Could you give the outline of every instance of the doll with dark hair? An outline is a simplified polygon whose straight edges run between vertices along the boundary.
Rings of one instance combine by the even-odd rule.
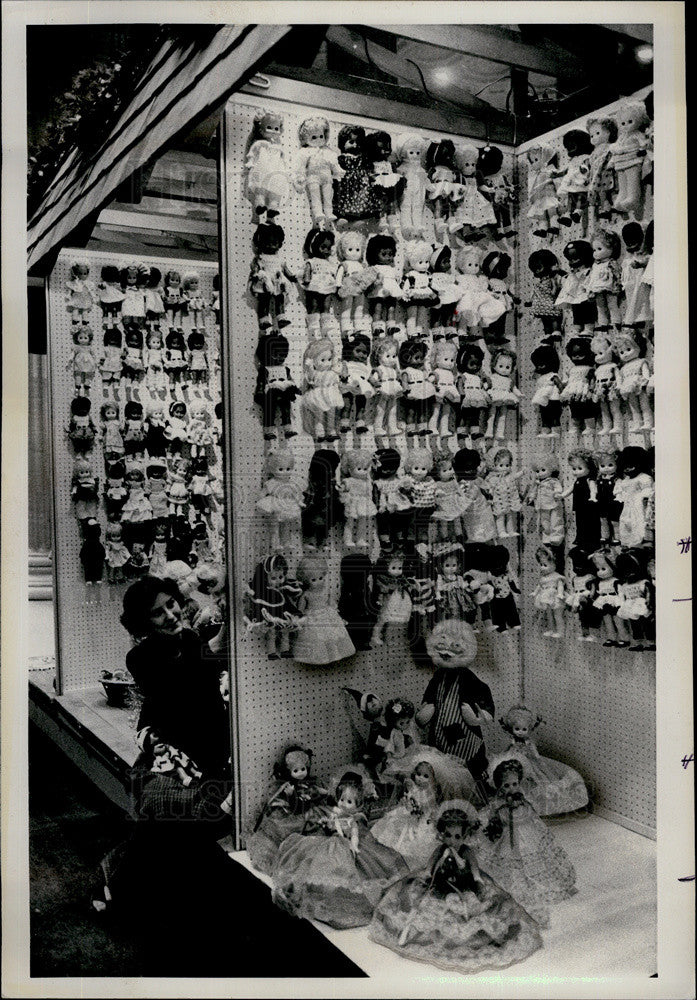
[[[404,459],[404,475],[402,491],[409,499],[411,505],[410,516],[410,526],[408,536],[408,551],[415,551],[424,557],[428,553],[431,536],[431,519],[435,510],[435,482],[432,475],[434,464],[433,454],[428,448],[418,447],[409,450]]]
[[[562,274],[557,256],[549,249],[544,248],[532,252],[528,259],[528,267],[532,274],[533,293],[531,299],[523,303],[532,310],[533,316],[540,319],[543,329],[542,343],[554,343],[561,340],[561,330],[562,310],[556,303],[561,287],[560,275]]]
[[[396,551],[389,553],[384,553],[379,556],[373,568],[373,590],[372,597],[373,605],[377,610],[377,616],[370,644],[373,649],[385,645],[388,625],[406,626],[409,622],[412,608],[410,593],[410,582],[406,574],[406,557],[402,552]]]
[[[497,440],[506,438],[506,417],[509,409],[518,408],[522,393],[515,383],[515,374],[517,363],[516,352],[506,347],[500,347],[491,355],[491,371],[490,380],[491,384],[488,390],[491,401],[485,436]]]
[[[245,595],[245,623],[249,631],[264,636],[268,659],[290,656],[290,634],[297,626],[299,615],[297,603],[301,595],[301,588],[297,581],[290,579],[288,565],[283,555],[277,553],[266,557],[257,565]]]
[[[375,910],[369,933],[371,939],[406,957],[466,974],[494,968],[504,968],[524,959],[543,946],[537,923],[520,904],[479,868],[475,851],[475,836],[481,825],[474,806],[463,800],[450,800],[443,803],[434,816],[436,831],[441,843],[429,866],[393,882],[381,898]]]
[[[625,224],[621,232],[626,254],[621,267],[621,283],[624,299],[622,321],[622,326],[630,328],[634,327],[643,328],[651,319],[650,294],[650,286],[643,281],[651,251],[646,245],[644,230],[640,223],[633,221]]]
[[[485,304],[483,308],[482,321],[486,342],[494,344],[502,344],[506,342],[506,320],[514,305],[520,301],[513,293],[508,283],[507,278],[512,262],[510,254],[494,251],[485,256],[482,263],[481,270],[487,281],[487,290],[494,304],[491,314],[493,318],[489,323]]]
[[[112,459],[117,459],[123,455],[125,451],[120,420],[119,408],[117,404],[107,399],[100,408],[101,427],[100,434],[105,461]]]
[[[330,305],[332,296],[336,293],[338,286],[337,282],[338,264],[332,257],[335,239],[334,233],[313,227],[307,234],[304,245],[305,263],[301,283],[304,290],[308,333],[313,337],[326,336],[331,317]]]
[[[593,247],[587,240],[574,240],[566,244],[563,253],[569,265],[569,271],[562,284],[555,302],[557,306],[570,307],[574,326],[577,334],[592,335],[597,319],[597,309],[594,298],[588,290],[588,284],[593,263]]]
[[[571,129],[564,134],[562,141],[568,157],[568,164],[565,169],[556,173],[563,178],[557,188],[557,193],[560,198],[559,222],[568,227],[573,223],[582,222],[582,230],[585,234],[587,227],[588,191],[590,183],[590,154],[594,151],[590,136],[586,131],[579,129]]]
[[[424,437],[430,435],[429,422],[432,412],[436,390],[425,369],[426,359],[429,351],[427,343],[422,340],[407,340],[400,345],[398,358],[401,369],[401,379],[403,391],[402,404],[406,427],[407,445],[413,444],[416,436]]]
[[[146,320],[148,324],[157,323],[165,316],[165,308],[162,295],[162,273],[160,269],[154,266],[150,266],[147,277],[145,291],[145,302]]]
[[[429,284],[438,299],[433,303],[430,313],[431,332],[434,343],[443,338],[452,339],[457,335],[457,327],[456,310],[461,294],[457,278],[452,269],[452,250],[448,245],[433,247],[429,263],[430,275]]]
[[[367,335],[360,333],[354,333],[342,339],[342,360],[340,386],[344,400],[344,404],[340,417],[339,428],[342,433],[346,433],[353,428],[355,434],[362,435],[369,431],[365,418],[367,400],[375,396],[375,389],[370,380],[370,370],[368,362],[371,354],[371,342]]]
[[[205,349],[206,345],[205,335],[203,331],[194,329],[189,335],[187,341],[187,345],[189,350],[188,365],[193,384],[203,385],[207,383],[209,378],[209,369],[208,360]]]
[[[463,443],[461,439],[469,438],[471,442],[484,436],[487,412],[492,401],[488,392],[490,378],[481,372],[484,361],[484,352],[478,344],[466,341],[460,345],[456,359],[456,366],[459,374],[455,385],[460,396],[460,405],[457,422],[457,433],[459,441]]]
[[[604,450],[596,453],[595,457],[598,467],[597,486],[598,508],[600,517],[601,533],[601,541],[605,544],[619,544],[619,530],[618,523],[621,515],[623,504],[615,495],[615,488],[618,481],[618,453],[614,450]]]
[[[292,378],[290,369],[286,362],[289,350],[289,344],[286,337],[279,333],[268,333],[259,339],[255,355],[259,367],[253,400],[261,409],[264,434],[266,440],[276,439],[276,423],[280,421],[280,428],[286,440],[296,435],[292,428],[292,403],[300,393]]]
[[[184,300],[182,295],[181,280],[181,274],[176,270],[169,270],[165,275],[163,301],[167,324],[172,327],[181,314],[184,307]]]
[[[293,832],[301,833],[311,809],[325,801],[328,793],[311,774],[313,751],[299,744],[291,744],[284,749],[273,767],[273,775],[278,785],[264,805],[255,824],[254,829],[247,841],[247,848],[253,868],[266,874],[271,874],[276,861],[280,844]]]
[[[555,348],[549,344],[541,344],[532,351],[530,358],[536,373],[536,388],[531,400],[531,405],[535,408],[537,415],[537,437],[558,437],[560,432],[561,414],[560,388],[561,382],[559,375],[560,365],[559,356]]]
[[[573,546],[568,553],[568,559],[571,566],[571,572],[569,580],[569,587],[566,598],[566,605],[577,615],[579,626],[578,641],[597,642],[597,632],[601,623],[601,615],[594,603],[598,593],[598,581],[596,576],[595,567],[588,552],[577,546]]]
[[[412,612],[408,630],[408,640],[414,662],[420,666],[430,666],[431,661],[426,649],[426,638],[434,625],[436,616],[435,585],[432,560],[429,551],[418,551],[408,557],[407,571],[411,584]]]
[[[465,507],[462,516],[462,522],[467,542],[484,543],[492,541],[496,536],[496,526],[489,489],[480,474],[482,467],[482,454],[474,448],[461,448],[454,454],[453,466]]]
[[[127,397],[130,398],[132,393],[134,398],[138,399],[139,393],[139,386],[145,376],[145,365],[143,355],[144,342],[142,329],[132,325],[125,328],[125,344],[122,354],[122,374],[125,380]]]
[[[597,466],[594,458],[588,451],[576,450],[569,453],[568,462],[574,479],[561,494],[562,499],[572,495],[572,505],[576,526],[574,545],[588,553],[595,551],[600,546],[600,515],[597,499]]]
[[[339,149],[338,164],[345,173],[334,181],[333,209],[338,229],[346,228],[349,222],[376,218],[377,213],[369,169],[365,154],[366,133],[363,127],[356,125],[346,125],[338,132],[337,144]]]
[[[128,492],[125,486],[125,464],[121,459],[112,461],[105,459],[106,483],[104,493],[104,501],[107,517],[111,522],[120,520],[122,510],[128,496]]]
[[[121,287],[120,273],[118,267],[112,264],[103,266],[100,275],[101,280],[97,287],[97,294],[105,324],[112,324],[118,320],[124,298],[124,293]]]
[[[427,201],[431,201],[435,224],[436,239],[443,240],[447,233],[447,224],[453,209],[453,198],[457,192],[459,175],[455,165],[455,147],[453,141],[449,139],[431,142],[426,152],[425,166],[428,176],[429,184],[426,194]]]
[[[515,575],[509,567],[510,553],[505,545],[494,545],[489,547],[489,554],[490,582],[493,588],[493,596],[491,600],[491,622],[499,633],[507,631],[519,631],[521,627],[519,612],[516,602],[515,595],[521,593],[518,581]]]
[[[581,337],[572,337],[567,341],[566,352],[571,362],[571,366],[560,395],[560,403],[569,407],[570,423],[570,430],[577,436],[582,434],[593,435],[598,411],[598,403],[593,399],[592,385],[595,357],[589,340]]]
[[[617,233],[606,229],[598,229],[592,234],[591,241],[594,262],[589,275],[587,290],[594,298],[597,310],[598,330],[610,329],[612,325],[619,330],[621,318],[618,302],[622,291],[619,260],[621,249],[621,241]]]
[[[399,201],[406,185],[406,179],[393,170],[391,161],[392,153],[392,141],[388,132],[380,130],[368,134],[365,139],[364,154],[366,165],[371,171],[370,176],[375,210],[379,218],[378,225],[380,232],[395,232],[397,228]]]
[[[131,327],[142,328],[145,323],[145,295],[144,286],[149,270],[145,264],[132,263],[121,269],[120,273],[122,289],[124,296],[122,307],[122,323],[125,328]]]
[[[509,178],[503,171],[503,152],[497,147],[488,144],[479,149],[478,162],[478,171],[482,179],[479,189],[491,202],[496,216],[498,235],[504,239],[516,235],[512,225],[512,208],[515,196],[515,189]]]
[[[375,898],[391,879],[407,870],[406,863],[396,851],[377,842],[368,829],[364,806],[369,789],[368,780],[355,770],[345,772],[332,792],[336,804],[328,809],[314,810],[306,834],[292,832],[281,844],[273,871],[273,901],[300,918],[319,919],[335,928],[362,927],[371,921]]]
[[[435,585],[435,621],[454,619],[464,620],[471,625],[475,623],[477,609],[470,590],[470,582],[465,578],[463,553],[460,549],[441,554],[435,561],[436,574]]]
[[[628,624],[635,642],[629,647],[629,651],[652,651],[656,649],[652,620],[655,612],[654,608],[655,598],[647,567],[647,553],[645,549],[633,548],[618,554],[615,566],[615,572],[618,582],[619,605],[617,611],[617,618]]]
[[[501,761],[494,769],[492,777],[496,793],[484,813],[485,835],[480,842],[480,861],[488,873],[529,913],[543,926],[547,926],[549,904],[559,902],[576,894],[574,866],[564,850],[557,844],[551,831],[541,819],[523,792],[524,766],[515,757]]]
[[[102,355],[99,362],[99,367],[104,394],[110,386],[114,399],[119,399],[119,384],[122,373],[122,331],[117,327],[109,327],[104,330]]]
[[[84,454],[91,450],[96,436],[96,428],[91,417],[91,402],[88,396],[76,396],[71,400],[70,409],[71,415],[67,431],[68,436],[76,454]]]
[[[350,638],[357,650],[369,649],[377,612],[372,600],[372,581],[373,567],[368,553],[350,553],[342,558],[340,566],[340,595],[338,605],[338,611],[345,623]]]
[[[122,431],[123,442],[126,455],[130,456],[143,455],[145,450],[146,431],[144,421],[144,408],[140,402],[130,401],[125,404],[124,411],[124,421]]]
[[[622,505],[618,525],[618,536],[620,544],[626,547],[634,547],[639,546],[647,541],[649,526],[647,522],[647,506],[654,493],[654,480],[648,471],[648,454],[645,449],[635,446],[627,446],[619,454],[617,460],[617,478],[614,489],[614,497]]]
[[[282,250],[285,239],[284,230],[278,224],[269,222],[263,225],[258,226],[253,235],[254,256],[250,270],[248,285],[249,290],[256,299],[259,326],[260,330],[266,330],[273,325],[279,328],[289,325],[290,320],[286,314],[287,281],[297,282],[297,276],[288,268]]]
[[[608,647],[629,648],[631,636],[627,622],[616,615],[620,604],[619,585],[615,572],[615,568],[618,550],[605,545],[589,556],[593,565],[597,582],[597,592],[592,604],[599,614],[605,637],[602,645]]]
[[[410,502],[403,490],[404,483],[401,468],[401,455],[396,449],[389,447],[376,449],[372,467],[372,474],[377,512],[376,518],[378,535],[382,549],[390,552],[398,547],[404,550],[410,521]]]
[[[464,561],[464,577],[475,608],[475,620],[472,624],[474,631],[478,632],[481,626],[488,631],[492,631],[495,627],[492,621],[491,604],[494,594],[494,588],[490,577],[491,563],[491,552],[492,546],[478,542],[467,542],[465,546]]]
[[[172,329],[165,337],[165,351],[164,366],[169,376],[170,386],[184,385],[183,373],[187,365],[186,352],[186,345],[182,329]]]
[[[402,298],[402,291],[395,264],[397,245],[393,236],[386,234],[377,234],[369,238],[366,248],[366,261],[369,267],[373,269],[375,276],[374,280],[367,290],[366,295],[372,311],[372,329],[375,336],[398,332],[399,328],[395,321],[396,302]]]
[[[598,333],[591,339],[591,348],[594,354],[596,366],[593,374],[592,397],[598,407],[598,415],[600,422],[598,437],[607,439],[610,435],[619,435],[622,431],[622,415],[621,402],[618,389],[618,378],[619,372],[614,347],[614,340],[603,333]]]
[[[617,139],[618,132],[615,120],[611,118],[591,118],[587,120],[586,125],[593,148],[589,158],[590,175],[588,199],[593,221],[610,219],[613,211],[613,199],[617,184],[614,170],[610,162],[611,146]]]
[[[337,524],[343,520],[343,506],[339,494],[336,475],[340,460],[339,456],[334,450],[320,449],[314,452],[309,464],[307,486],[303,495],[301,521],[304,542],[308,547],[320,549],[326,545],[329,532]]]
[[[99,480],[96,475],[93,463],[87,457],[79,457],[75,460],[71,482],[71,496],[74,514],[80,525],[83,537],[87,523],[97,517],[99,501]]]

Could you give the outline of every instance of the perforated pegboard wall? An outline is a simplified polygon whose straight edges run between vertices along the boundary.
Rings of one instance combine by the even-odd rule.
[[[532,513],[528,514],[523,539],[522,664],[525,701],[547,720],[539,730],[539,749],[578,768],[589,786],[594,803],[611,818],[646,835],[655,835],[656,762],[655,653],[634,653],[576,640],[577,620],[572,611],[565,611],[566,637],[563,641],[545,638],[530,595],[538,579],[533,553],[539,538],[533,530]],[[569,128],[586,129],[586,118],[527,143],[517,149],[521,222],[517,273],[521,299],[529,302],[532,292],[531,274],[526,264],[531,251],[549,246],[564,268],[563,248],[570,239],[584,239],[580,225],[574,225],[549,241],[533,236],[524,221],[528,206],[526,149],[545,143],[558,153],[561,168],[569,162],[561,138]],[[523,465],[528,465],[551,444],[536,437],[535,416],[530,401],[535,389],[535,375],[529,355],[540,339],[541,325],[526,309],[519,328],[521,387],[524,394],[521,448]],[[570,449],[564,416],[561,439],[553,446],[559,459],[563,485],[571,481],[566,457]],[[628,434],[626,416],[622,435],[617,441],[617,447],[629,445],[649,446],[652,442],[646,433]],[[653,217],[652,189],[645,187],[643,226]],[[573,526],[570,497],[566,502],[566,549]],[[612,117],[620,101],[587,117]],[[619,233],[628,219],[616,216],[606,226]],[[564,364],[567,333],[558,351]],[[599,450],[597,436],[589,450]],[[647,92],[642,91],[637,96],[641,101]],[[622,258],[627,254],[623,243]]]
[[[70,407],[75,391],[71,361],[73,348],[71,316],[66,307],[66,288],[73,260],[85,260],[90,266],[89,279],[98,284],[102,267],[111,263],[122,269],[136,260],[159,268],[164,276],[171,268],[182,274],[194,270],[201,276],[200,290],[205,302],[210,302],[213,290],[211,281],[218,267],[210,262],[115,254],[80,250],[61,252],[48,283],[49,346],[53,440],[53,480],[55,523],[56,622],[61,692],[77,690],[97,684],[102,670],[123,668],[130,643],[128,635],[119,621],[124,591],[128,582],[109,584],[105,579],[100,588],[101,603],[88,603],[79,555],[81,540],[71,496],[72,478],[76,455],[66,432],[70,421]],[[209,387],[211,398],[205,402],[210,411],[220,399],[220,376],[213,359],[217,349],[212,314],[206,314],[206,345],[210,368]],[[99,499],[97,517],[101,525],[103,543],[106,518],[103,496],[105,473],[102,443],[98,437],[89,455],[99,482]],[[98,430],[100,407],[106,398],[98,371],[90,385],[91,417]],[[93,350],[98,359],[102,350],[102,322],[100,306],[97,301],[88,317],[94,331]],[[167,387],[165,409],[173,399],[183,398],[179,390]],[[147,389],[140,386],[140,399],[146,411],[151,398]],[[119,391],[121,418],[126,397],[123,383]]]
[[[236,97],[226,108],[225,123],[226,198],[224,227],[228,229],[226,283],[227,329],[231,331],[229,381],[231,433],[233,521],[232,526],[235,644],[234,660],[237,677],[239,768],[244,794],[241,809],[244,835],[269,790],[274,761],[285,742],[303,740],[315,749],[316,775],[322,779],[353,758],[355,745],[341,690],[342,686],[374,690],[384,699],[400,695],[419,704],[430,675],[429,670],[415,666],[405,639],[394,625],[384,648],[360,653],[347,660],[321,667],[267,658],[262,640],[247,633],[242,620],[243,594],[257,562],[269,551],[268,526],[255,508],[263,480],[264,443],[259,415],[252,399],[257,373],[253,356],[259,337],[254,303],[246,292],[255,222],[250,202],[245,198],[243,164],[255,112],[261,107],[278,111],[284,118],[283,151],[291,167],[299,148],[297,128],[304,119],[320,112],[330,120],[332,145],[342,124],[354,122],[369,129],[386,129],[394,139],[406,129],[387,122],[361,119],[320,109]],[[506,705],[520,696],[519,640],[510,633],[493,637],[482,634],[475,670],[491,687],[497,705]],[[312,224],[306,194],[293,192],[277,219],[285,231],[284,249],[288,265],[296,274],[302,271],[304,238]],[[308,342],[304,306],[293,288],[286,308],[292,324],[284,331],[291,344],[288,362],[296,384],[302,383],[302,354]],[[298,436],[292,439],[297,481],[304,487],[314,445],[311,437],[303,432],[296,403],[294,421]],[[334,529],[330,549],[331,593],[335,602],[339,594],[340,529]],[[302,552],[300,536],[294,538],[289,563],[293,572]],[[335,346],[340,347],[338,323],[330,334]],[[495,750],[500,740],[497,726],[491,728]],[[400,242],[397,263],[400,269],[403,257]],[[444,137],[430,133],[431,140]]]

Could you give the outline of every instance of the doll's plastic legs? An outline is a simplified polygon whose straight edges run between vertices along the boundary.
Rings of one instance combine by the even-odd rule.
[[[341,335],[345,336],[353,332],[355,328],[354,323],[356,322],[352,316],[352,304],[353,300],[350,298],[340,299],[340,305],[339,322]]]
[[[387,414],[388,400],[383,397],[379,397],[376,402],[374,424],[374,432],[376,439],[386,436],[388,432],[386,428],[386,418]]]
[[[638,395],[638,400],[641,417],[641,430],[651,430],[653,427],[653,415],[648,394],[644,391],[641,391]]]
[[[629,418],[628,429],[632,433],[640,430],[642,424],[643,416],[638,394],[632,393],[625,398],[628,405],[630,420]]]
[[[281,543],[279,525],[278,519],[275,517],[270,518],[270,525],[271,547],[273,551],[281,548]]]
[[[396,313],[395,302],[392,298],[388,300],[386,315],[386,329],[388,334],[391,333],[393,334],[399,332],[400,327],[396,320]]]
[[[384,336],[386,331],[385,326],[385,312],[382,299],[375,299],[373,304],[372,325],[372,331],[374,336]]]
[[[317,179],[308,178],[306,185],[306,189],[309,202],[313,226],[317,226],[325,214],[323,207],[321,185]]]
[[[266,632],[265,641],[266,652],[269,659],[275,659],[279,658],[279,652],[277,647],[277,643],[279,630],[273,627],[269,627]]]
[[[617,171],[618,193],[614,203],[614,208],[620,212],[638,214],[641,204],[641,164]]]
[[[508,533],[507,528],[505,515],[501,514],[495,516],[496,533],[498,538],[503,538],[508,537]]]
[[[399,434],[399,429],[397,421],[397,400],[392,398],[387,401],[385,422],[385,426],[387,435],[394,438]]]
[[[320,313],[319,322],[321,335],[326,337],[331,333],[332,323],[332,314],[327,309],[326,299],[322,306],[323,311]]]
[[[277,327],[281,328],[289,325],[290,321],[285,312],[285,296],[282,292],[273,297],[273,308]]]
[[[408,338],[412,339],[416,337],[418,332],[417,322],[418,310],[418,306],[411,302],[407,307],[406,333]]]
[[[387,622],[379,615],[374,627],[370,642],[371,648],[377,648],[383,646]]]
[[[271,301],[272,296],[268,293],[261,293],[258,297],[257,309],[258,313],[258,321],[260,329],[268,329],[272,324]]]
[[[514,512],[509,512],[504,515],[505,519],[505,527],[507,536],[512,537],[516,537],[519,533],[518,529],[517,514]]]
[[[490,409],[488,422],[486,429],[485,436],[492,439],[497,438],[503,438],[505,435],[505,424],[506,408],[493,404]]]
[[[308,333],[312,339],[319,339],[320,335],[320,316],[318,312],[310,312],[308,311],[306,319]]]

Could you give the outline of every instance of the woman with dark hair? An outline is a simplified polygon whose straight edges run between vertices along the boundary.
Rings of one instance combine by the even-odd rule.
[[[132,584],[125,593],[121,621],[136,643],[125,658],[143,701],[137,726],[137,741],[141,751],[130,774],[135,824],[132,837],[109,853],[101,863],[100,886],[92,901],[96,911],[104,910],[112,898],[127,905],[140,895],[146,882],[155,896],[183,888],[171,875],[206,864],[216,840],[226,835],[231,808],[229,715],[220,684],[225,662],[183,622],[184,599],[173,581],[147,575]]]

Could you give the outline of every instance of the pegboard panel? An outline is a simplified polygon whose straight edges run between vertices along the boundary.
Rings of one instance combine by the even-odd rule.
[[[132,579],[111,583],[105,580],[88,595],[79,556],[82,539],[71,493],[76,454],[68,433],[72,401],[76,393],[72,363],[73,344],[71,314],[66,308],[66,293],[73,260],[83,260],[90,266],[89,280],[98,285],[102,266],[115,265],[120,269],[136,261],[159,268],[164,276],[170,268],[181,274],[195,270],[200,276],[200,291],[206,305],[211,302],[217,266],[209,262],[81,250],[61,252],[48,282],[49,349],[53,446],[53,480],[55,524],[56,623],[61,692],[97,685],[102,670],[123,669],[130,640],[120,621],[123,593]],[[161,397],[143,381],[137,389],[145,413],[154,403],[162,406],[166,415],[171,401],[185,401],[190,410],[198,402],[203,402],[213,417],[214,405],[221,400],[219,338],[212,310],[204,310],[206,352],[210,373],[206,389],[165,384]],[[128,396],[125,380],[117,381],[116,396],[110,387],[103,387],[98,368],[89,388],[90,415],[98,433],[87,454],[99,483],[96,517],[101,526],[104,545],[107,520],[104,499],[106,475],[99,413],[103,402],[117,402],[121,421]],[[95,335],[91,347],[98,362],[103,350],[103,318],[98,300],[86,317]],[[224,524],[222,512],[214,512],[212,516],[215,527],[208,536],[217,540],[216,565],[224,559]],[[210,475],[222,482],[222,452],[217,444],[211,446]],[[192,320],[183,318],[179,323],[187,337]]]
[[[286,162],[292,168],[299,149],[298,127],[305,118],[321,113],[328,118],[331,129],[330,144],[335,146],[339,129],[348,122],[388,131],[394,139],[406,129],[394,124],[276,102],[234,98],[226,108],[224,134],[226,254],[226,312],[223,325],[230,331],[228,380],[231,424],[232,576],[239,766],[243,795],[241,810],[243,839],[272,785],[272,767],[283,745],[296,739],[314,748],[315,774],[324,781],[335,770],[354,759],[357,747],[345,705],[344,686],[374,691],[385,700],[399,695],[420,704],[431,671],[415,665],[404,632],[392,625],[385,645],[327,666],[312,666],[289,659],[268,660],[262,639],[247,632],[243,620],[244,592],[260,559],[270,553],[268,523],[255,509],[263,484],[265,446],[259,412],[252,399],[257,377],[254,353],[259,339],[255,302],[247,290],[256,222],[250,201],[245,197],[243,166],[255,112],[261,108],[278,112],[284,120],[282,146]],[[517,634],[480,635],[476,671],[490,686],[497,705],[506,705],[520,696],[519,641]],[[276,220],[285,231],[284,254],[290,270],[302,274],[304,239],[312,224],[306,193],[292,191]],[[282,331],[291,343],[287,362],[297,386],[302,387],[303,353],[309,341],[304,304],[296,288],[291,286],[285,308],[291,324]],[[295,456],[295,480],[304,490],[314,442],[302,427],[299,400],[294,405],[294,430],[298,433],[289,444]],[[340,592],[339,565],[343,550],[340,525],[331,532],[328,548],[331,600],[335,606]],[[303,550],[299,532],[287,550],[290,573],[294,574]],[[329,335],[340,358],[340,330],[335,317]],[[398,238],[397,268],[400,274],[403,260],[403,241]],[[433,218],[427,214],[427,240],[433,240]],[[370,432],[361,447],[373,449],[375,440]],[[515,448],[516,428],[510,420],[510,444]],[[492,728],[494,750],[498,749],[498,725]],[[400,437],[399,450],[404,455],[405,441]],[[512,157],[507,153],[507,168],[513,168]],[[370,226],[362,231],[369,234],[376,230]],[[347,442],[337,443],[341,453]],[[429,139],[444,138],[431,132]]]
[[[650,836],[654,835],[656,786],[655,711],[655,653],[633,652],[577,641],[577,617],[569,608],[565,612],[565,639],[546,638],[531,595],[539,577],[533,553],[540,539],[533,512],[529,507],[523,539],[522,578],[522,664],[525,702],[545,718],[538,740],[540,750],[575,767],[584,777],[596,806],[630,828]],[[518,268],[519,294],[524,303],[533,299],[532,275],[526,263],[532,251],[546,247],[556,255],[563,269],[567,270],[563,249],[568,240],[590,238],[594,227],[591,221],[585,234],[581,222],[543,239],[534,235],[526,213],[529,206],[527,149],[545,145],[558,153],[559,167],[565,167],[569,160],[562,141],[564,133],[573,128],[586,129],[587,118],[612,117],[623,102],[619,102],[526,144],[517,151],[520,199]],[[601,437],[571,441],[566,415],[562,416],[561,436],[558,440],[537,437],[536,419],[531,400],[536,388],[536,376],[529,356],[543,335],[541,321],[525,308],[520,324],[520,386],[523,391],[521,449],[522,463],[529,467],[537,456],[552,451],[558,459],[563,487],[572,482],[567,459],[568,451],[581,446],[593,452],[607,446]],[[625,412],[621,434],[613,440],[617,449],[627,445],[652,446],[654,437],[650,432],[629,433]],[[639,220],[644,227],[653,217],[652,188],[644,187],[643,214]],[[574,522],[570,496],[565,509],[565,551],[573,538]],[[615,215],[600,225],[621,235],[622,226],[635,217]],[[565,343],[571,334],[570,315],[564,315],[564,336],[557,348],[565,370]],[[620,266],[628,255],[623,242]],[[652,347],[649,341],[647,357],[652,360]],[[644,90],[636,98],[643,100]]]

